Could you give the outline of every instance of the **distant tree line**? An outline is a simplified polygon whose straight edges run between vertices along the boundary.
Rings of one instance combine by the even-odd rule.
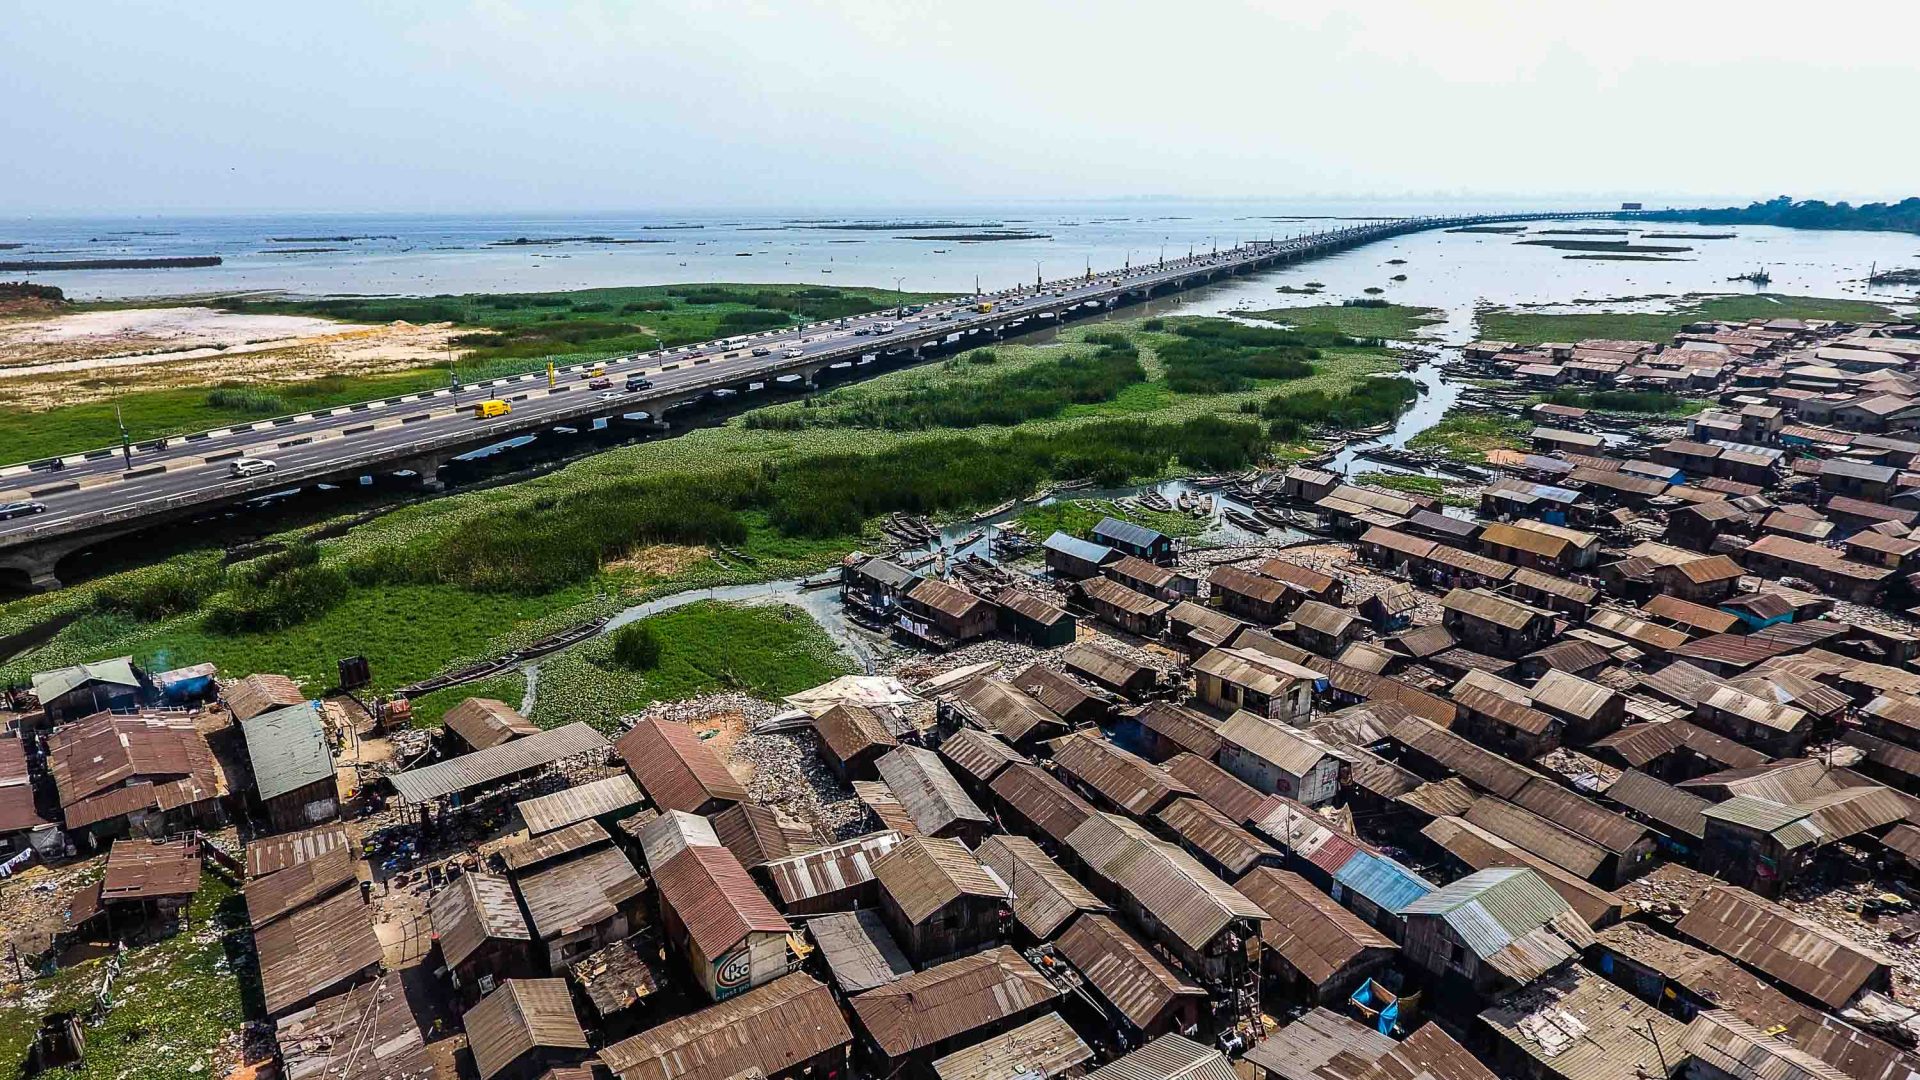
[[[1920,197],[1911,197],[1896,203],[1875,202],[1856,206],[1846,201],[1831,203],[1819,200],[1797,200],[1785,195],[1763,202],[1755,202],[1744,208],[1734,207],[1657,211],[1645,216],[1654,220],[1723,225],[1754,224],[1804,229],[1886,231],[1920,233]]]

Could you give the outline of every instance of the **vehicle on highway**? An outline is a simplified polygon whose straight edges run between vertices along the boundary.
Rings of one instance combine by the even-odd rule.
[[[232,461],[229,465],[229,475],[236,477],[248,477],[270,473],[277,469],[277,465],[273,460],[256,458],[243,458]]]
[[[607,390],[598,395],[598,399],[602,401],[607,401],[616,400],[623,396],[622,391]]]
[[[854,330],[855,336],[869,336],[874,332],[871,326],[863,325]]]
[[[45,512],[46,508],[45,504],[37,501],[24,500],[8,502],[0,505],[0,519],[12,519],[17,517]]]
[[[653,381],[638,375],[626,378],[625,389],[629,392],[649,389],[653,388]]]
[[[589,389],[602,390],[611,388],[611,380],[604,376],[592,378],[588,382]]]
[[[790,359],[803,357],[805,355],[804,350],[797,348],[789,348],[782,354],[784,358]]]
[[[992,302],[988,301],[975,304],[975,311],[982,313],[988,313],[992,311],[994,306]]]
[[[892,325],[884,323],[874,325],[872,333],[876,335],[883,335],[891,333],[894,328]]]
[[[752,356],[757,357],[763,357],[771,355],[771,349],[764,346],[756,346],[751,351]]]
[[[487,419],[506,415],[511,412],[511,406],[507,401],[499,399],[488,399],[476,403],[473,407],[475,419]]]
[[[582,373],[582,379],[588,381],[604,376],[606,373],[604,367],[597,367]]]

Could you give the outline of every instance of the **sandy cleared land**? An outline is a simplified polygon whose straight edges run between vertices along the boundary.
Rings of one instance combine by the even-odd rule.
[[[125,391],[207,385],[230,380],[258,383],[304,380],[329,375],[367,375],[408,370],[448,359],[448,339],[457,331],[448,324],[415,325],[402,322],[369,326],[298,316],[234,314],[198,306],[81,312],[0,322],[0,404],[36,409],[100,400]]]

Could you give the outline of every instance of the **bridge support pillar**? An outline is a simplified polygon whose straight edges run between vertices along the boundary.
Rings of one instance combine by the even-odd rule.
[[[427,454],[399,462],[393,468],[394,472],[408,471],[415,474],[419,486],[423,491],[436,492],[444,490],[444,484],[438,477],[438,471],[450,458],[449,454]]]

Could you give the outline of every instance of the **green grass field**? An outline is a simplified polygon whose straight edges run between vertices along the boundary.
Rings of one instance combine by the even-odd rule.
[[[615,720],[653,703],[675,701],[718,690],[739,690],[769,700],[815,686],[854,669],[823,629],[803,610],[783,604],[739,605],[701,601],[647,618],[662,645],[658,666],[646,672],[624,668],[613,659],[611,637],[605,635],[543,661],[533,719],[546,728],[582,720],[608,731],[616,730]]]
[[[1329,304],[1269,309],[1239,313],[1247,317],[1289,325],[1305,330],[1332,330],[1355,337],[1406,340],[1418,337],[1426,326],[1442,320],[1443,316],[1437,309],[1398,305],[1371,307]]]
[[[1440,423],[1414,436],[1406,445],[1413,450],[1435,449],[1458,461],[1478,464],[1485,463],[1487,451],[1498,449],[1526,450],[1529,446],[1528,435],[1534,425],[1521,419],[1484,413],[1454,411],[1445,417]]]
[[[182,932],[156,943],[128,950],[111,992],[112,1006],[101,1022],[85,1028],[86,1054],[79,1065],[45,1075],[79,1080],[218,1080],[228,1062],[221,1044],[238,1030],[247,1014],[247,997],[258,1002],[258,987],[245,988],[231,961],[248,932],[245,906],[236,890],[211,875],[204,875]],[[58,1010],[88,1012],[107,960],[99,958],[72,966],[33,986],[36,998],[46,995],[44,1008],[30,1009],[12,1002],[0,1003],[0,1074],[17,1076],[42,1015]]]
[[[1761,318],[1876,320],[1896,317],[1891,309],[1877,303],[1848,299],[1756,294],[1701,298],[1661,313],[1610,313],[1540,314],[1502,309],[1482,312],[1477,319],[1479,337],[1485,340],[1535,344],[1546,342],[1571,342],[1593,338],[1667,342],[1687,324],[1703,320],[1741,320]]]

